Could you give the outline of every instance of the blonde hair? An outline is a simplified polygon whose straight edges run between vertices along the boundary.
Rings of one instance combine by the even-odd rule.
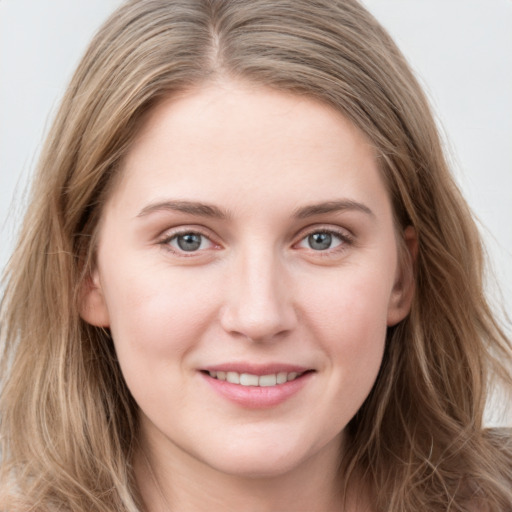
[[[483,429],[482,417],[493,374],[511,383],[509,371],[499,360],[510,360],[510,343],[492,315],[483,293],[483,258],[479,236],[470,213],[449,172],[428,103],[398,48],[375,20],[356,0],[131,0],[118,9],[98,32],[74,75],[43,150],[21,236],[6,273],[1,315],[2,359],[0,413],[2,510],[136,511],[140,505],[130,459],[137,439],[137,408],[124,383],[108,332],[85,324],[78,315],[79,288],[93,261],[97,223],[118,169],[145,115],[162,99],[222,76],[226,76],[317,99],[334,107],[355,124],[373,144],[392,199],[397,225],[415,227],[420,247],[415,268],[416,292],[410,316],[389,331],[383,365],[371,394],[348,426],[349,442],[343,461],[345,476],[360,475],[375,491],[375,507],[381,511],[463,511],[472,500],[480,500],[489,512],[512,510],[512,450],[508,435]]]

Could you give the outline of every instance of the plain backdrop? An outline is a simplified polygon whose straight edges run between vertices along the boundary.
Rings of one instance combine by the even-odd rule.
[[[363,0],[365,4],[390,32],[409,60],[426,90],[437,116],[457,179],[481,224],[498,285],[503,295],[504,313],[512,309],[512,0]],[[0,0],[0,270],[4,267],[11,251],[25,204],[25,191],[43,139],[68,81],[91,36],[107,16],[121,1],[114,0]],[[496,304],[500,303],[497,287],[490,283],[489,290]],[[490,410],[493,422],[499,422],[500,406]]]

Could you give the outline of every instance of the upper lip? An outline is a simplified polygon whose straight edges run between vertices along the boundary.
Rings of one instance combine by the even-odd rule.
[[[280,373],[283,372],[289,373],[291,372],[302,373],[313,369],[305,366],[291,364],[281,363],[257,364],[242,362],[234,362],[230,363],[224,363],[201,368],[201,370],[211,372],[235,372],[240,374],[245,373],[260,376]]]

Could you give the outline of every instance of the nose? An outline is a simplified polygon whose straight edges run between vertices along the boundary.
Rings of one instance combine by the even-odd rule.
[[[297,317],[292,298],[292,288],[283,264],[279,262],[279,258],[269,250],[265,251],[261,250],[242,254],[237,259],[226,282],[226,300],[222,309],[220,321],[224,330],[232,335],[258,342],[267,342],[281,338],[289,334],[296,327]]]

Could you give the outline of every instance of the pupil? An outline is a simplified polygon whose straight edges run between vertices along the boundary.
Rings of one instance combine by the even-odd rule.
[[[200,248],[201,242],[201,235],[196,234],[192,233],[177,236],[177,243],[181,250],[186,251],[194,251]]]
[[[308,240],[311,248],[315,250],[323,250],[327,249],[331,246],[332,238],[331,234],[327,233],[316,233],[309,235]]]

